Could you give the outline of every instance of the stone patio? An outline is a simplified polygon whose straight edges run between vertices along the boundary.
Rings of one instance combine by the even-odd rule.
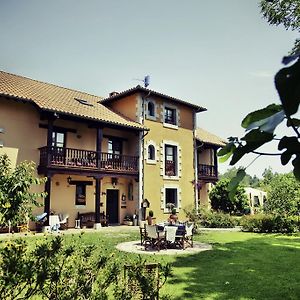
[[[185,249],[163,249],[159,251],[155,249],[151,250],[152,249],[146,250],[145,250],[144,246],[140,246],[140,241],[132,241],[128,242],[124,242],[117,245],[116,248],[121,251],[140,254],[155,255],[182,255],[195,254],[204,251],[212,250],[212,246],[210,244],[195,242],[193,248],[192,247],[188,247]]]

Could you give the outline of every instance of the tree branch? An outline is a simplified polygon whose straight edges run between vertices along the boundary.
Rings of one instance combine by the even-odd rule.
[[[270,153],[264,152],[252,151],[250,152],[261,156],[279,156],[283,153]]]

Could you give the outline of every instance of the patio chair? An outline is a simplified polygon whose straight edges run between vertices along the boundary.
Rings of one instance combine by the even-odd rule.
[[[163,245],[164,243],[163,244],[165,237],[164,232],[162,232],[158,231],[158,229],[156,225],[150,225],[146,224],[145,226],[146,232],[146,237],[144,245],[146,250],[150,247],[152,248],[156,248],[159,251]]]
[[[59,214],[59,219],[60,227],[58,227],[62,230],[67,230],[68,228],[68,223],[69,215],[67,214]]]
[[[36,232],[42,232],[42,229],[46,220],[47,220],[47,213],[45,212],[39,215],[35,216],[35,220]]]
[[[193,246],[193,237],[194,223],[189,223],[188,225],[188,222],[185,226],[184,242],[185,242],[191,246],[192,248]]]
[[[172,246],[172,245],[176,246],[175,241],[176,243],[176,235],[177,227],[175,226],[166,226],[165,229],[165,237],[166,245],[168,246]]]
[[[144,245],[145,241],[147,237],[146,229],[145,227],[146,221],[140,221],[139,227],[140,231],[140,236],[141,246]]]

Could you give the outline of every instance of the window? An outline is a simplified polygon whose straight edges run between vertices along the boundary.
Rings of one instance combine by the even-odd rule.
[[[77,183],[76,186],[76,192],[75,205],[86,205],[86,185],[81,183]]]
[[[169,145],[165,145],[165,175],[170,176],[176,176],[177,174],[177,147],[175,146]]]
[[[155,160],[155,147],[153,145],[149,145],[148,148],[148,160]]]
[[[254,203],[253,203],[255,207],[261,206],[260,205],[259,197],[258,196],[254,196],[253,198],[254,202],[253,200]]]
[[[122,153],[122,141],[118,139],[109,139],[108,142],[108,153],[112,154],[116,154],[121,155]]]
[[[177,189],[175,188],[166,188],[165,191],[165,209],[169,209],[170,205],[171,206],[175,208],[178,208],[178,202]]]
[[[148,116],[155,117],[155,107],[154,103],[149,101],[148,104]]]
[[[177,125],[176,114],[176,109],[167,107],[165,107],[164,114],[164,123],[175,125]]]
[[[57,147],[65,147],[65,133],[61,132],[54,132],[56,131],[52,132],[52,146]]]

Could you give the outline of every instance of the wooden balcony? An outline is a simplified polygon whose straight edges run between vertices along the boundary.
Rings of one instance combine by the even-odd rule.
[[[213,181],[219,180],[218,179],[218,175],[216,166],[212,165],[199,164],[198,167],[198,179]]]
[[[70,148],[55,147],[45,147],[39,148],[40,152],[40,163],[39,168],[45,168],[73,170],[82,170],[94,172],[96,171],[100,171],[108,173],[113,173],[138,174],[138,157],[136,156],[120,155],[102,152],[98,153],[95,151]]]

